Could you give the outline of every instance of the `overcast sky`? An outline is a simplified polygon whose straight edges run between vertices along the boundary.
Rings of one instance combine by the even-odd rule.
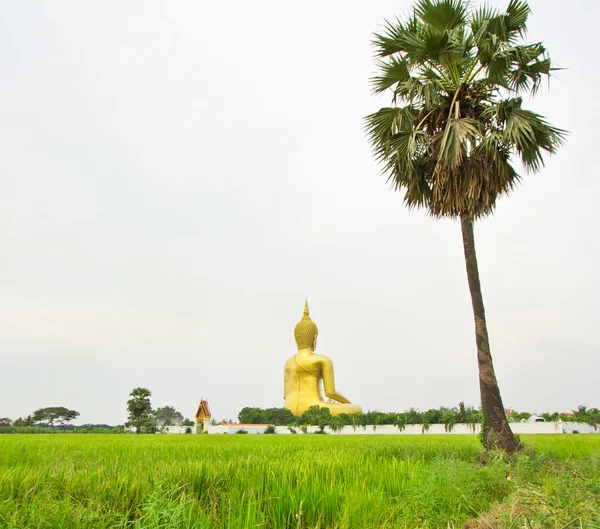
[[[362,129],[362,117],[389,103],[370,94],[369,79],[374,73],[372,35],[386,19],[407,13],[407,0],[271,2],[217,2],[4,2],[0,11],[0,415],[14,419],[46,406],[64,406],[80,411],[79,423],[124,423],[129,392],[138,385],[151,389],[153,406],[172,405],[191,418],[201,396],[208,398],[215,418],[234,419],[243,406],[281,407],[284,363],[295,351],[293,331],[307,297],[320,332],[318,352],[333,358],[338,390],[365,410],[397,411],[479,402],[474,328],[458,222],[433,220],[424,212],[407,211],[380,175]],[[567,411],[579,405],[600,407],[599,240],[597,227],[599,82],[596,36],[600,3],[584,0],[533,0],[528,40],[545,42],[556,66],[564,67],[528,106],[571,133],[568,142],[539,175],[527,176],[513,195],[500,201],[495,215],[476,225],[476,240],[493,356],[505,406],[531,411]]]

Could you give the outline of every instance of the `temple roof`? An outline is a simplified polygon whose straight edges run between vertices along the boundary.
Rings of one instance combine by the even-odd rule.
[[[205,419],[203,418],[211,418],[211,413],[208,405],[208,401],[205,399],[200,399],[200,403],[195,416],[197,420],[199,418]]]

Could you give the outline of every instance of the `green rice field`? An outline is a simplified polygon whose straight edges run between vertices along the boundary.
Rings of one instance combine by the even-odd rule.
[[[218,435],[16,435],[0,435],[0,528],[253,528],[307,528],[500,527],[600,527],[600,435],[522,436],[528,450],[512,459],[500,454],[484,454],[475,436],[457,435],[436,436]]]

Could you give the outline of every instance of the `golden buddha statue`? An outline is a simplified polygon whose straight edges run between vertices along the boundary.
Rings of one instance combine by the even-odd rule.
[[[315,405],[328,408],[332,415],[362,413],[361,408],[357,405],[353,404],[335,389],[333,363],[328,357],[314,353],[317,343],[318,329],[315,323],[310,319],[308,304],[306,300],[302,319],[295,327],[294,334],[299,352],[287,361],[284,368],[284,390],[285,408],[290,410],[293,414],[299,416],[310,407]],[[324,401],[320,386],[321,380],[328,402]]]

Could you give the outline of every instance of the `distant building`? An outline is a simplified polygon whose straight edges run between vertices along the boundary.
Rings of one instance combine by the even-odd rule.
[[[208,427],[210,426],[211,414],[207,400],[201,397],[200,403],[195,416],[196,418],[196,434],[204,433],[208,433]]]
[[[539,416],[533,415],[526,420],[527,423],[531,423],[546,422],[544,418]]]

